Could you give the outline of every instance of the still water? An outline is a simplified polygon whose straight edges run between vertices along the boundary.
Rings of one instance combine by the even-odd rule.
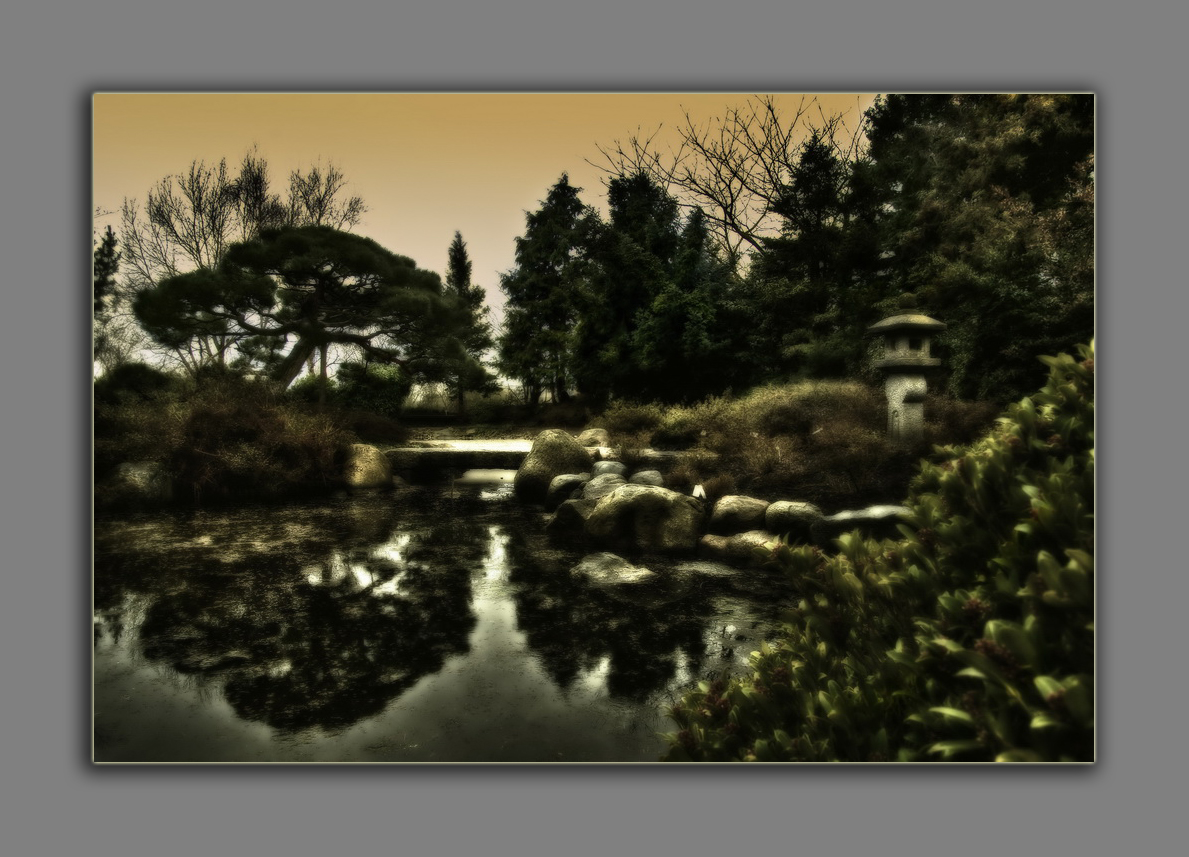
[[[544,513],[513,501],[506,476],[484,474],[446,486],[290,505],[131,513],[97,518],[95,525],[94,759],[101,762],[651,762],[666,750],[659,733],[675,729],[664,710],[696,680],[744,669],[749,653],[775,634],[784,593],[766,574],[641,558],[635,561],[661,573],[662,582],[629,597],[579,584],[568,573],[585,553],[543,537]]]

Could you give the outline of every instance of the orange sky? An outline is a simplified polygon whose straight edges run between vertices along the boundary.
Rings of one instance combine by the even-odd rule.
[[[585,161],[602,162],[597,147],[663,126],[658,141],[667,143],[686,111],[700,124],[746,102],[747,94],[132,94],[108,93],[94,96],[94,204],[102,210],[117,211],[124,197],[145,198],[147,190],[161,178],[184,170],[193,159],[215,162],[224,157],[234,167],[254,144],[269,162],[275,190],[283,190],[290,170],[333,160],[369,208],[356,231],[444,276],[448,248],[456,229],[463,234],[474,268],[473,279],[499,304],[498,274],[514,266],[514,239],[525,231],[525,212],[535,210],[564,170],[584,201],[605,211],[603,173]],[[856,112],[870,106],[872,95],[832,94],[817,96],[827,113]],[[781,94],[778,101],[790,116],[801,102],[802,94]],[[118,226],[116,216],[98,221]]]

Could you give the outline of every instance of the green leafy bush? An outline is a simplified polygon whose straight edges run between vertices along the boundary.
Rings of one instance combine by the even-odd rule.
[[[177,394],[183,385],[178,378],[140,362],[131,362],[117,366],[94,382],[94,399],[97,404],[108,405],[117,405],[121,403],[150,401],[164,399]]]
[[[838,552],[829,556],[814,548],[775,543],[769,558],[792,578],[801,595],[778,641],[753,654],[751,676],[703,682],[670,711],[680,730],[670,735],[669,760],[850,761],[1092,761],[1094,751],[1093,499],[1094,495],[1093,345],[1077,360],[1067,355],[1042,359],[1051,368],[1047,385],[1036,395],[1008,408],[989,435],[967,448],[939,448],[936,462],[923,464],[911,487],[909,522],[901,527],[903,540],[868,541],[851,532],[837,540]]]
[[[396,366],[347,362],[340,366],[336,376],[335,402],[345,409],[366,411],[390,418],[397,418],[413,386],[412,378]]]

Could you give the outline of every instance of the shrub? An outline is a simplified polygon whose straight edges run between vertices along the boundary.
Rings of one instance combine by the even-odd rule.
[[[392,419],[397,418],[412,389],[412,379],[398,367],[385,365],[347,362],[340,365],[336,377],[334,400],[339,406],[349,410],[366,411]]]
[[[668,760],[853,761],[1089,761],[1094,747],[1093,514],[1094,478],[1093,345],[1080,362],[1067,355],[1042,359],[1051,368],[1047,385],[1035,396],[1010,407],[989,434],[968,448],[938,450],[939,462],[923,464],[911,487],[909,524],[901,526],[903,540],[868,541],[851,532],[837,540],[837,554],[774,543],[769,559],[791,577],[801,596],[778,641],[753,654],[750,676],[701,683],[669,712],[681,730],[669,736]]]
[[[640,404],[618,401],[611,404],[602,417],[603,426],[614,436],[644,433],[651,433],[662,423],[663,415],[661,407],[656,404]]]
[[[196,500],[275,496],[295,490],[329,484],[337,479],[336,454],[351,438],[330,415],[309,412],[277,402],[261,384],[230,380],[206,384],[175,416],[176,426],[165,461],[178,490],[192,494]]]
[[[466,394],[466,403],[468,419],[473,423],[493,424],[514,422],[527,419],[526,407],[519,396],[513,390],[503,389],[487,396],[473,391]]]
[[[177,394],[182,386],[180,380],[169,374],[139,362],[132,362],[118,366],[95,381],[94,386],[94,397],[96,404],[112,405],[131,402],[151,401],[170,397]]]
[[[992,402],[968,402],[954,399],[946,395],[927,394],[924,406],[926,420],[925,433],[927,441],[938,444],[971,444],[992,427],[1000,409]]]

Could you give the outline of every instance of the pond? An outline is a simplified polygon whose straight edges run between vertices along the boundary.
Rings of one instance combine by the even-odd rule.
[[[676,729],[664,712],[693,681],[745,669],[749,653],[776,633],[784,591],[765,572],[735,572],[703,563],[637,558],[663,580],[630,599],[576,582],[569,573],[585,552],[545,540],[543,511],[514,501],[507,474],[487,472],[440,486],[273,506],[143,512],[97,516],[94,537],[94,759],[99,762],[652,762],[667,748],[659,733]]]

